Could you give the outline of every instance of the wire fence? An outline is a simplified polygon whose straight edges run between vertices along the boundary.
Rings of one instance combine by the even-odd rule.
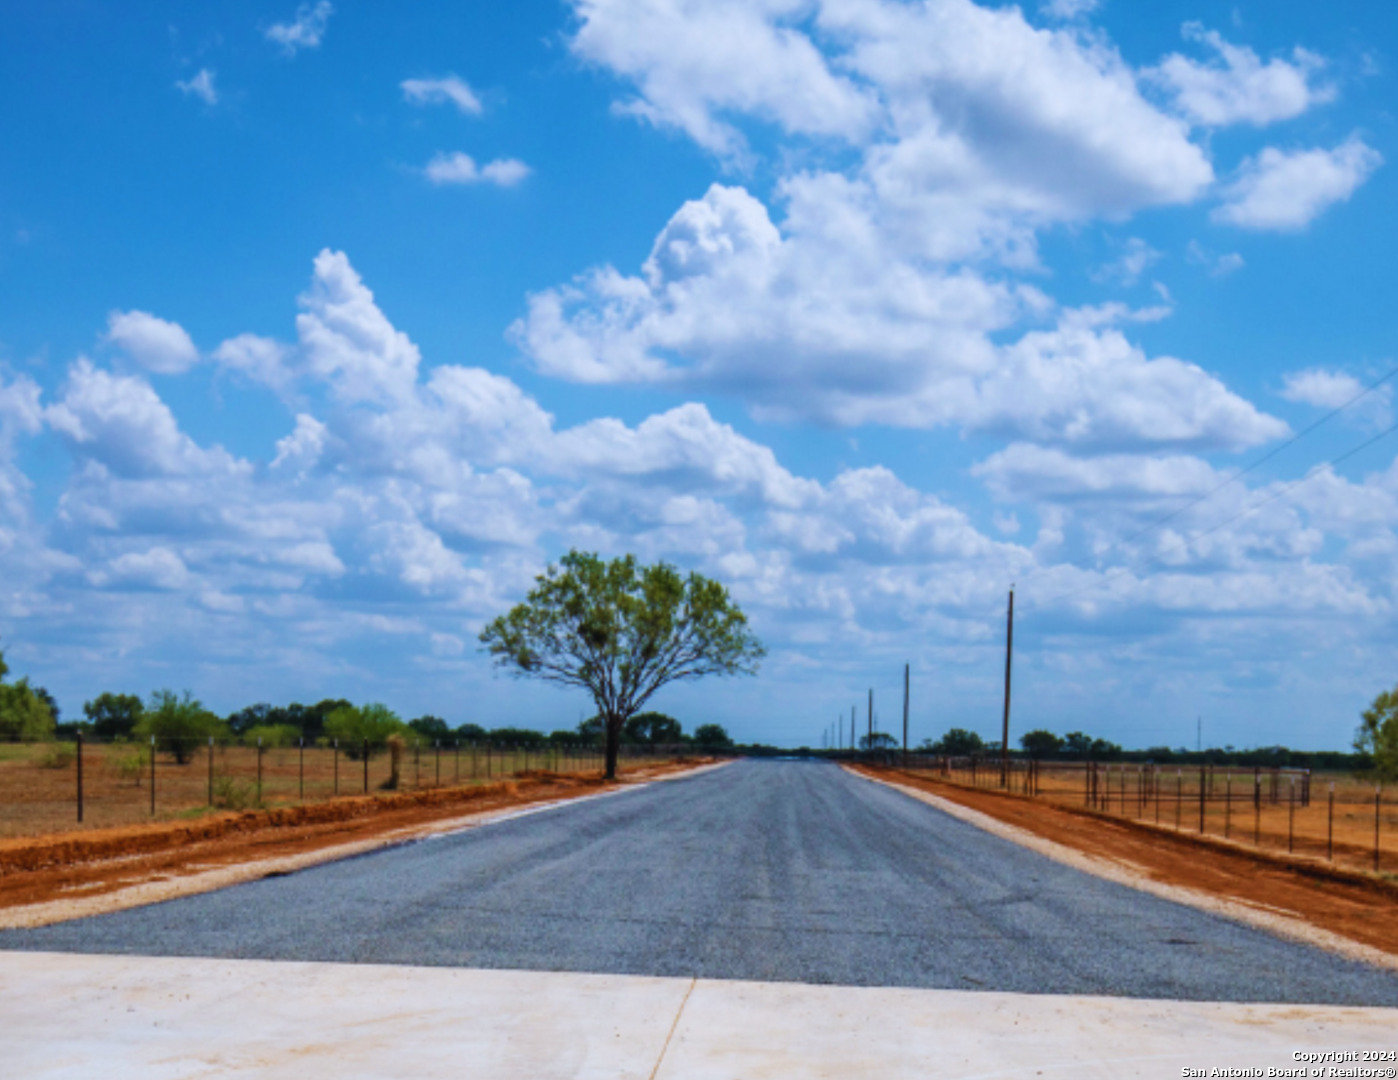
[[[475,784],[539,772],[561,775],[600,776],[605,765],[602,748],[584,745],[519,746],[457,740],[402,739],[383,742],[299,741],[273,746],[206,739],[101,742],[85,737],[74,742],[0,743],[0,837],[28,836],[196,816],[211,809],[236,810],[305,804],[344,797]],[[695,756],[695,749],[682,745],[623,745],[620,766],[624,770]]]
[[[860,759],[932,774],[949,783],[987,789],[1006,790],[1066,806],[1075,806],[1147,823],[1176,832],[1215,837],[1258,848],[1314,858],[1345,867],[1383,872],[1398,869],[1398,803],[1379,785],[1348,774],[1319,774],[1307,769],[1203,766],[1183,767],[1148,764],[1087,762],[1049,762],[1020,759],[957,757],[892,752],[860,755]]]

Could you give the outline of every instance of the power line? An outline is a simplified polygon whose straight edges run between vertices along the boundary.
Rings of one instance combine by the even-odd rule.
[[[1379,379],[1370,384],[1343,404],[1335,408],[1286,441],[1245,467],[1233,473],[1213,487],[1192,499],[1170,513],[1128,536],[1115,542],[1114,546],[1123,546],[1174,519],[1277,456],[1375,390],[1398,374],[1397,366]]]
[[[1211,497],[1219,491],[1261,467],[1382,386],[1398,375],[1398,365],[1370,383],[1343,403],[1335,407],[1286,441],[1174,510],[1121,539],[1112,542],[1106,550],[1118,549],[1163,526]],[[1032,606],[1039,606],[1098,588],[1112,578],[1130,571],[1135,563],[1108,570],[1099,580],[1081,588],[1054,595]],[[1312,477],[1312,472],[1252,507],[1190,539],[1192,543],[1245,516]],[[1391,433],[1395,428],[1390,427],[1371,439],[1329,462],[1332,467]],[[1019,575],[1020,584],[1030,581],[1052,568],[1038,565]],[[1152,558],[1146,560],[1146,566],[1158,559]],[[986,618],[996,612],[988,609]]]
[[[1247,516],[1305,484],[1330,471],[1337,465],[1349,459],[1398,430],[1397,422],[1377,434],[1325,463],[1314,467],[1304,476],[1292,481],[1246,508],[1188,539],[1187,543],[1192,544]],[[1113,569],[1104,574],[1099,580],[1079,589],[1058,594],[1036,602],[1036,606],[1071,598],[1099,587],[1112,578],[1142,565],[1150,565],[1159,561],[1160,555],[1153,555],[1145,559],[1144,563],[1135,563]]]

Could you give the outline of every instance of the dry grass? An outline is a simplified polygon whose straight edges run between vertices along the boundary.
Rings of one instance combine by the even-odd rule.
[[[1203,774],[1204,801],[1202,827],[1200,809],[1201,773],[1200,768],[1160,766],[1153,774],[1150,766],[1125,765],[1099,766],[1096,808],[1117,816],[1146,821],[1186,833],[1225,838],[1243,844],[1331,861],[1340,867],[1375,869],[1375,828],[1377,816],[1379,870],[1398,872],[1398,798],[1353,775],[1316,773],[1310,777],[1310,805],[1305,804],[1303,778],[1262,773],[1259,790],[1254,770],[1218,768]],[[1042,765],[1037,775],[1037,797],[1061,806],[1089,807],[1088,778],[1082,765]],[[999,768],[993,764],[976,769],[954,768],[947,779],[968,786],[999,788]],[[1022,763],[1016,763],[1010,789],[1023,793],[1028,781]]]

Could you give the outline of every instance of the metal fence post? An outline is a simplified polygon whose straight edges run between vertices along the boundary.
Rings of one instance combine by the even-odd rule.
[[[1177,790],[1175,824],[1176,832],[1183,830],[1181,821],[1182,813],[1182,770],[1177,769]]]
[[[83,763],[83,741],[82,734],[79,730],[76,734],[76,803],[77,821],[82,824],[84,816]]]
[[[1294,853],[1294,824],[1296,793],[1295,776],[1293,773],[1290,778],[1290,786],[1288,810],[1288,854]]]
[[[1230,769],[1226,775],[1225,802],[1225,839],[1229,839],[1231,831],[1231,794],[1232,774]]]
[[[338,797],[338,737],[332,740],[333,780],[333,794]]]
[[[1205,784],[1207,775],[1205,766],[1201,766],[1200,773],[1199,819],[1199,832],[1202,836],[1205,830],[1206,796],[1206,791]]]
[[[257,803],[261,806],[263,799],[263,766],[262,762],[263,752],[262,738],[258,735],[257,739],[256,756],[256,763],[257,771],[256,775],[257,791]]]
[[[1255,771],[1254,802],[1254,846],[1260,848],[1260,823],[1261,789],[1260,771]]]
[[[150,813],[153,817],[155,813],[156,793],[155,795],[156,775],[155,771],[156,765],[156,739],[153,734],[150,739]]]
[[[214,803],[214,740],[211,735],[208,739],[207,754],[208,758],[207,767],[208,804],[211,808]]]
[[[1329,783],[1328,804],[1327,833],[1327,857],[1332,863],[1334,859],[1333,842],[1333,826],[1335,785],[1333,781]]]
[[[299,783],[299,799],[303,802],[305,797],[304,792],[304,737],[299,738],[299,759],[298,763]]]
[[[1373,867],[1376,874],[1380,868],[1380,832],[1381,810],[1381,799],[1382,789],[1381,785],[1376,785],[1375,792],[1374,846]]]
[[[363,767],[363,792],[366,796],[369,791],[369,749],[367,737],[363,741],[362,753]]]
[[[435,786],[441,787],[441,748],[440,739],[435,741]]]

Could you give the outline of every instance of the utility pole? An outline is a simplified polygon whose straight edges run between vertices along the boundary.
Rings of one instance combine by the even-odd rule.
[[[873,698],[873,689],[870,687],[868,701],[868,741],[869,749],[873,748],[872,736],[874,731],[873,722],[874,713]]]
[[[903,767],[907,767],[909,708],[910,676],[910,664],[905,663],[904,697],[903,714]]]
[[[1007,636],[1005,674],[1004,707],[1003,713],[1001,759],[1001,788],[1006,787],[1008,782],[1008,749],[1011,694],[1011,680],[1014,610],[1014,588],[1012,584],[1009,593],[1007,615]]]
[[[857,706],[852,705],[851,710],[851,751],[857,750],[857,731],[856,722]]]
[[[1202,718],[1200,714],[1196,719],[1196,752],[1202,752]]]

